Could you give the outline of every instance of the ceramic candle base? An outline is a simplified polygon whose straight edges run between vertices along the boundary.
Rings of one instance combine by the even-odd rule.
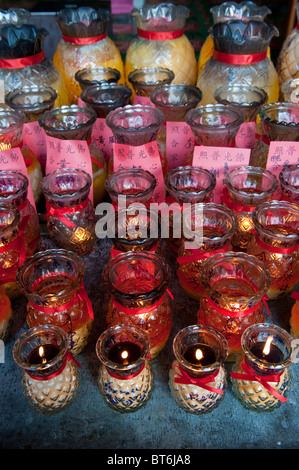
[[[147,359],[144,369],[137,376],[131,379],[117,378],[111,377],[105,366],[101,366],[99,371],[98,384],[105,401],[110,407],[122,413],[134,412],[144,406],[150,398],[153,387],[153,374],[151,365]]]
[[[189,413],[198,414],[203,414],[211,412],[217,407],[218,407],[224,396],[224,395],[203,388],[197,385],[191,384],[181,384],[175,383],[175,379],[181,376],[177,368],[179,364],[179,361],[174,361],[169,374],[169,384],[171,391],[171,395],[180,408]],[[226,376],[224,367],[220,367],[217,376],[208,385],[216,389],[224,390],[226,383]]]
[[[198,414],[198,415],[211,412],[219,405],[224,396],[224,391],[226,384],[226,374],[223,364],[227,357],[228,351],[228,345],[223,335],[213,328],[196,325],[192,325],[179,331],[175,337],[173,343],[173,351],[175,356],[175,360],[169,373],[169,385],[172,397],[179,407],[189,413]]]
[[[24,370],[22,374],[22,386],[25,397],[36,411],[46,415],[54,415],[69,407],[72,403],[79,389],[79,371],[77,365],[72,361],[66,363],[66,365],[62,373],[52,379],[45,381],[36,380],[31,378]]]
[[[255,411],[262,412],[270,412],[276,409],[287,401],[286,396],[290,388],[291,382],[291,374],[289,370],[292,360],[292,353],[293,349],[292,345],[293,339],[286,331],[275,325],[264,323],[260,323],[251,326],[244,331],[241,340],[243,354],[233,366],[231,374],[232,390],[245,408]]]
[[[64,410],[71,405],[79,389],[80,379],[79,370],[80,366],[67,349],[67,335],[62,329],[52,325],[45,325],[36,327],[25,331],[17,340],[14,345],[13,352],[14,361],[22,368],[22,388],[25,397],[33,408],[40,413],[47,415],[54,415]]]
[[[136,411],[145,405],[149,399],[154,385],[154,379],[149,356],[149,350],[150,340],[148,335],[141,328],[131,325],[118,325],[109,328],[101,334],[96,345],[96,352],[98,357],[101,362],[98,379],[98,383],[100,391],[103,396],[106,403],[113,409],[122,413],[128,413]]]

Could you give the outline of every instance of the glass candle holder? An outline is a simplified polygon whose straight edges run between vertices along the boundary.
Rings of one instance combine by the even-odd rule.
[[[165,118],[162,112],[152,106],[136,104],[138,105],[128,105],[111,111],[106,118],[106,123],[113,133],[115,138],[116,143],[137,147],[157,140],[158,133],[161,126],[165,120]],[[166,174],[168,170],[167,161],[161,153],[160,156],[163,173]],[[111,158],[109,168],[110,172],[114,170],[113,163],[113,158]],[[133,166],[133,161],[131,166]]]
[[[262,132],[261,136],[252,149],[250,157],[250,165],[266,168],[270,143],[272,141],[299,141],[299,109],[297,104],[286,102],[276,102],[264,105],[260,108],[259,115],[261,120]]]
[[[23,137],[24,131],[24,126],[26,122],[26,116],[24,112],[15,110],[11,108],[2,108],[0,111],[0,150],[3,151],[15,148],[19,148],[24,159],[35,202],[36,203],[40,200],[41,192],[40,194],[39,184],[42,177],[41,167],[36,155],[29,146],[25,144]],[[1,169],[3,170],[5,166],[1,165]],[[9,170],[13,169],[8,167]]]
[[[182,221],[182,212],[184,208],[184,204],[195,204],[204,202],[208,202],[209,198],[213,191],[216,185],[216,177],[209,171],[202,168],[191,166],[187,166],[183,167],[180,167],[170,170],[165,177],[165,185],[168,193],[167,202],[174,210],[169,213],[169,234],[168,243],[176,253],[180,247],[183,230]],[[177,228],[179,224],[181,228],[179,236],[174,236],[174,226]],[[175,205],[172,203],[178,203]]]
[[[189,297],[195,300],[199,300],[204,293],[204,289],[201,280],[201,275],[202,265],[205,260],[217,253],[225,253],[231,250],[231,246],[230,242],[237,226],[237,221],[236,217],[231,210],[226,207],[212,203],[198,203],[184,209],[183,214],[183,227],[184,233],[177,256],[177,275],[181,286]]]
[[[150,102],[150,93],[158,86],[171,84],[170,83],[174,80],[175,76],[174,72],[168,68],[162,67],[148,66],[150,67],[143,67],[132,70],[129,73],[127,79],[128,82],[132,88],[135,96],[139,97],[148,98]],[[145,102],[142,104],[150,104]]]
[[[132,325],[116,325],[103,332],[96,343],[96,352],[98,357],[101,362],[98,379],[99,389],[104,398],[105,402],[113,409],[122,413],[134,412],[145,406],[150,398],[154,385],[154,379],[152,369],[149,358],[150,342],[148,335],[142,329]]]
[[[228,352],[228,346],[226,341],[222,334],[212,328],[197,325],[193,325],[180,330],[175,337],[173,343],[173,351],[175,356],[175,360],[172,365],[169,375],[169,385],[173,399],[184,411],[198,415],[212,412],[221,402],[224,396],[224,392],[226,385],[226,373],[223,364],[225,362]]]
[[[80,94],[80,86],[75,78],[76,72],[85,68],[109,67],[117,69],[123,76],[123,63],[120,51],[114,42],[109,36],[108,30],[110,19],[110,15],[109,11],[103,8],[95,8],[88,6],[79,6],[75,4],[71,5],[65,5],[61,10],[57,12],[57,21],[61,32],[61,36],[53,56],[53,62],[61,73],[66,83],[68,96],[71,104],[76,103]]]
[[[19,269],[17,275],[17,282],[20,290],[28,299],[26,320],[30,328],[40,325],[50,324],[61,328],[68,334],[68,348],[76,357],[86,346],[93,322],[93,315],[92,306],[83,284],[83,280],[85,272],[85,266],[83,260],[74,253],[64,250],[52,249],[37,253],[32,257],[27,259]]]
[[[40,227],[38,215],[35,209],[28,198],[28,192],[29,180],[23,173],[16,171],[0,171],[0,202],[13,205],[20,211],[20,221],[19,230],[23,233],[25,245],[26,255],[29,256],[33,255],[38,246],[40,239]]]
[[[172,325],[172,311],[169,300],[168,284],[170,276],[170,270],[163,258],[156,254],[143,251],[138,253],[130,253],[120,254],[110,260],[104,270],[104,281],[110,296],[106,318],[108,326],[114,326],[119,324],[126,325],[132,324],[141,328],[149,335],[150,341],[150,353],[152,360],[161,352],[165,345],[169,336]]]
[[[271,172],[258,167],[247,166],[234,169],[227,173],[224,182],[226,188],[224,202],[234,213],[238,220],[238,226],[233,236],[231,241],[234,251],[246,251],[249,242],[254,235],[253,233],[254,225],[252,219],[252,212],[256,207],[265,202],[274,198],[279,185],[277,177]]]
[[[153,194],[157,184],[155,176],[148,171],[140,168],[127,168],[129,169],[115,171],[109,174],[105,183],[105,187],[112,201],[113,205],[117,207],[124,203],[124,207],[125,207],[135,203],[141,203],[147,205],[149,205],[152,200]]]
[[[170,168],[173,168],[180,165],[176,165],[176,160],[172,161],[173,157],[171,153],[173,141],[170,131],[173,125],[180,122],[184,123],[183,133],[181,133],[180,137],[176,136],[178,140],[183,138],[185,142],[183,150],[186,154],[189,150],[190,147],[192,150],[193,141],[191,144],[189,134],[186,133],[186,115],[188,111],[197,107],[202,98],[202,92],[195,86],[182,83],[170,83],[172,84],[158,86],[151,92],[150,99],[157,109],[160,109],[163,113],[165,117],[165,121],[161,127],[157,138],[162,152],[164,152],[169,164]],[[183,165],[185,156],[180,155],[179,160]],[[178,151],[181,152],[182,148],[180,147]]]
[[[55,170],[44,177],[41,183],[41,189],[47,201],[47,211],[46,215],[48,232],[51,238],[58,247],[76,252],[79,256],[84,256],[92,250],[96,242],[95,229],[95,212],[94,207],[89,198],[90,190],[92,181],[90,175],[83,170],[73,169],[64,169],[62,170]]]
[[[110,226],[113,232],[111,237],[109,237],[112,241],[113,245],[111,249],[111,258],[121,253],[146,251],[162,255],[159,243],[161,228],[161,221],[160,214],[156,211],[151,210],[145,207],[141,207],[137,205],[132,204],[128,207],[114,211],[113,211],[107,222],[109,231]]]
[[[256,141],[256,120],[260,107],[264,105],[267,102],[268,96],[264,89],[257,87],[245,85],[228,85],[218,88],[215,92],[215,99],[218,103],[234,107],[238,110],[242,111],[245,117],[244,121],[241,125],[235,139],[236,147],[243,148],[253,148]]]
[[[293,349],[292,344],[293,338],[284,330],[276,325],[264,323],[260,323],[247,328],[242,335],[242,355],[237,362],[233,365],[231,375],[232,388],[235,395],[240,401],[245,408],[259,412],[270,412],[278,408],[282,403],[287,401],[286,395],[290,389],[291,383],[291,374],[289,370],[292,361],[291,358]]]
[[[275,299],[283,296],[292,291],[299,280],[299,206],[285,201],[268,201],[257,207],[252,213],[255,235],[248,246],[247,252],[253,255],[263,261],[269,270],[271,278],[271,283],[267,294],[270,299]]]
[[[204,106],[199,106],[187,112],[185,119],[187,124],[190,126],[194,137],[194,144],[197,145],[221,147],[235,147],[235,140],[241,124],[244,122],[245,118],[244,114],[240,111],[229,105],[215,104],[209,104]],[[193,154],[193,148],[186,157],[186,165],[192,164]]]
[[[30,404],[36,411],[46,415],[54,415],[68,408],[73,402],[78,392],[80,383],[80,366],[67,349],[68,342],[66,333],[61,328],[51,325],[43,325],[28,330],[19,337],[16,341],[13,348],[13,357],[16,363],[22,370],[22,387],[24,395]]]
[[[185,83],[194,85],[196,81],[197,70],[197,66],[194,48],[184,32],[186,21],[190,14],[190,10],[184,5],[175,5],[171,3],[164,2],[156,5],[150,4],[146,4],[140,8],[134,8],[131,13],[137,24],[137,35],[130,43],[126,52],[125,69],[125,76],[128,77],[131,71],[143,67],[166,67],[174,72],[175,77],[174,81],[178,83]]]
[[[111,130],[107,125],[106,120],[106,116],[113,110],[128,105],[132,94],[130,87],[121,83],[113,83],[103,82],[99,84],[87,87],[86,89],[82,91],[80,98],[84,103],[95,111],[97,115],[97,119],[94,126],[93,126],[92,139],[103,154],[103,157],[108,164],[113,152],[113,144],[115,140],[114,136]],[[105,173],[105,180],[108,174]]]
[[[104,184],[107,169],[105,160],[100,149],[92,139],[92,129],[97,117],[96,112],[90,107],[73,105],[71,106],[62,106],[43,113],[39,120],[39,124],[44,130],[47,136],[56,138],[62,140],[69,140],[86,141],[88,145],[91,161],[93,185],[93,201],[95,206],[101,201],[104,194]]]
[[[20,213],[16,207],[12,205],[3,203],[0,202],[0,284],[4,289],[5,293],[12,299],[21,295],[16,283],[16,274],[19,267],[26,259],[26,252],[23,234],[20,230]]]
[[[295,204],[299,205],[299,164],[297,165],[288,165],[280,172],[279,177],[280,186],[281,194],[281,199],[286,200]]]
[[[26,120],[23,126],[23,154],[27,147],[27,154],[23,155],[30,160],[30,149],[36,158],[32,160],[32,164],[28,166],[30,174],[30,167],[32,166],[31,184],[35,193],[39,190],[38,186],[42,177],[40,169],[44,172],[46,163],[46,146],[44,133],[38,123],[38,120],[42,113],[53,108],[57,97],[57,92],[53,88],[44,86],[26,86],[21,89],[17,89],[5,95],[5,103],[13,109],[24,113]],[[36,159],[38,160],[40,166],[36,164]]]
[[[3,286],[0,286],[0,340],[4,342],[5,343],[7,339],[9,333],[11,322],[12,321],[14,312],[13,311],[10,298],[9,298],[4,289]]]
[[[201,274],[201,282],[206,292],[200,301],[200,308],[197,316],[198,324],[210,326],[221,332],[228,342],[229,350],[228,361],[233,361],[241,352],[241,335],[246,328],[254,323],[263,322],[265,318],[263,307],[267,305],[265,301],[270,282],[270,274],[264,263],[253,256],[242,253],[227,252],[223,254],[217,254],[206,260],[202,267]]]
[[[115,68],[109,67],[100,66],[98,67],[93,67],[85,68],[76,71],[75,75],[75,79],[78,83],[82,91],[91,86],[96,85],[102,84],[103,82],[110,83],[115,83],[119,81],[121,77],[121,72]]]

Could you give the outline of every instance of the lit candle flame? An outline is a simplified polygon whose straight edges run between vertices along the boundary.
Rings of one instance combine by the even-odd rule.
[[[128,353],[126,350],[122,352],[121,355],[122,359],[127,359],[128,357]]]
[[[272,336],[269,336],[266,341],[263,351],[264,356],[265,355],[268,355],[270,351],[270,348],[273,338]]]
[[[197,349],[195,353],[196,358],[197,360],[201,360],[203,358],[203,354],[201,349]]]
[[[44,356],[44,350],[43,346],[40,346],[39,349],[39,354],[42,359],[42,364],[45,364],[47,362],[46,358],[42,357]]]

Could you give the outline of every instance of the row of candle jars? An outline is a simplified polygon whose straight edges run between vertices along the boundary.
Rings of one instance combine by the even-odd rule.
[[[45,414],[56,414],[71,405],[79,390],[80,378],[80,365],[69,351],[67,335],[61,328],[51,325],[45,325],[29,329],[18,338],[13,347],[13,355],[15,362],[22,368],[22,384],[24,395],[34,409]],[[199,325],[192,325],[179,330],[173,341],[173,351],[175,358],[169,373],[169,388],[174,402],[186,412],[199,415],[212,412],[222,402],[229,380],[224,364],[228,353],[228,345],[223,335],[213,328]],[[273,324],[259,323],[246,328],[242,336],[242,354],[230,373],[232,390],[244,407],[256,411],[271,412],[286,401],[291,381],[290,366],[294,359],[293,354],[292,337],[283,329]],[[153,393],[154,379],[150,358],[150,341],[146,332],[135,325],[116,325],[104,331],[99,337],[96,344],[96,353],[100,362],[98,381],[99,390],[107,404],[113,409],[122,413],[134,412],[145,406]]]

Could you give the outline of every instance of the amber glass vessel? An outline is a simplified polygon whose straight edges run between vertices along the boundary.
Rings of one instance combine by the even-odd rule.
[[[0,57],[1,61],[0,74],[0,80],[3,80],[5,87],[5,93],[21,89],[26,86],[51,86],[57,93],[56,106],[68,105],[69,103],[67,88],[60,72],[56,67],[51,60],[46,57],[44,50],[44,41],[49,32],[44,29],[34,25],[27,24],[19,25],[21,24],[0,25]]]
[[[211,33],[214,44],[213,56],[207,61],[200,71],[198,76],[197,85],[201,90],[203,94],[202,105],[215,103],[214,95],[217,88],[228,85],[243,85],[256,86],[265,90],[268,96],[268,102],[276,102],[279,98],[279,85],[278,76],[273,63],[268,57],[267,52],[271,39],[279,34],[277,28],[262,21],[251,20],[247,22],[233,19],[222,23],[217,23],[211,27]]]
[[[126,325],[130,324],[141,327],[150,336],[150,352],[151,358],[155,358],[164,348],[172,327],[172,311],[167,291],[170,275],[170,271],[168,266],[163,259],[159,255],[143,251],[138,253],[129,252],[124,254],[120,254],[110,260],[106,266],[104,272],[104,281],[110,296],[107,314],[107,322],[108,326],[114,326],[120,324]]]
[[[78,83],[82,91],[89,87],[94,85],[98,85],[103,83],[115,83],[119,81],[121,77],[121,72],[115,68],[99,66],[100,67],[93,67],[85,68],[78,70],[75,74],[75,79]]]
[[[20,296],[20,292],[16,284],[16,275],[18,268],[26,259],[26,253],[23,233],[20,230],[20,221],[21,219],[19,210],[11,204],[1,203],[0,201],[0,284],[8,297],[13,298]],[[4,303],[4,316],[8,313]],[[2,300],[5,300],[4,295]]]
[[[54,415],[68,408],[73,402],[79,390],[80,380],[80,364],[73,358],[68,349],[67,335],[62,329],[51,325],[45,325],[36,327],[25,331],[16,341],[13,348],[13,357],[16,363],[22,370],[21,376],[23,393],[28,402],[34,410],[45,415]]]
[[[201,280],[202,276],[202,265],[205,260],[217,253],[225,253],[231,249],[230,243],[237,226],[237,218],[229,208],[212,203],[196,203],[183,210],[183,235],[177,257],[177,273],[180,284],[189,297],[195,300],[199,300],[204,293],[204,287]]]
[[[40,228],[38,215],[35,209],[28,199],[28,188],[29,182],[27,177],[22,173],[15,171],[0,171],[0,202],[14,205],[19,210],[21,219],[19,228],[23,234],[25,245],[26,255],[30,256],[34,253],[38,246],[40,238]]]
[[[298,50],[299,46],[299,3],[293,6],[295,7],[297,12],[297,23],[296,25],[285,40],[280,50],[279,55],[277,61],[277,69],[280,82],[281,85],[289,80],[293,78],[298,77],[299,73],[299,54]]]
[[[298,104],[286,102],[276,102],[262,106],[259,112],[261,120],[262,132],[261,136],[252,149],[250,159],[250,165],[266,168],[270,142],[273,141],[299,141],[299,109]]]
[[[245,253],[238,253],[229,252],[222,254],[217,254],[206,260],[202,267],[201,276],[201,280],[205,290],[205,293],[200,302],[200,307],[197,320],[198,324],[209,326],[214,328],[223,334],[227,341],[229,346],[229,353],[228,360],[233,362],[241,352],[241,335],[246,328],[251,325],[265,320],[265,314],[263,310],[264,305],[263,300],[268,290],[270,283],[270,275],[264,263],[258,259]]]
[[[128,79],[129,73],[134,70],[143,67],[161,66],[172,70],[175,76],[173,81],[176,83],[183,83],[195,85],[197,73],[197,66],[194,48],[184,32],[185,23],[191,11],[186,7],[182,5],[176,5],[169,3],[161,3],[156,5],[146,5],[141,8],[134,8],[130,14],[135,18],[137,26],[137,35],[130,43],[126,53],[125,68],[126,81]]]
[[[242,335],[241,343],[242,345],[242,354],[236,363],[233,365],[231,374],[233,391],[244,407],[250,410],[260,412],[270,412],[280,407],[282,403],[287,401],[286,397],[291,387],[291,374],[289,369],[292,362],[292,353],[293,349],[292,344],[293,339],[288,332],[276,325],[268,323],[260,323],[251,326],[246,329]]]
[[[53,58],[53,62],[61,73],[67,86],[67,91],[70,104],[77,104],[81,92],[81,88],[75,77],[76,72],[85,68],[95,68],[100,66],[118,69],[123,77],[123,63],[120,52],[113,41],[107,34],[107,29],[109,21],[109,11],[101,8],[95,9],[88,6],[79,6],[81,7],[70,6],[59,11],[57,17],[58,24],[62,33],[62,37],[57,45]]]
[[[17,282],[21,292],[28,298],[27,311],[27,324],[31,328],[41,325],[52,325],[60,327],[68,334],[68,347],[73,355],[78,355],[86,346],[93,322],[93,316],[91,304],[83,284],[85,269],[84,260],[71,251],[52,249],[37,253],[32,257],[28,258],[19,269],[17,275]]]
[[[213,23],[215,24],[227,21],[233,19],[239,19],[243,21],[256,20],[264,20],[267,15],[271,14],[271,11],[266,5],[260,6],[253,2],[245,0],[239,3],[233,2],[223,2],[210,8],[210,12],[213,18]],[[213,40],[211,34],[209,34],[202,46],[200,50],[198,64],[198,73],[207,61],[213,56],[214,46]],[[269,55],[270,57],[270,50]]]
[[[157,86],[166,85],[170,84],[173,80],[175,76],[173,71],[167,68],[163,67],[148,66],[150,67],[142,67],[131,71],[127,78],[128,85],[129,83],[131,87],[133,92],[133,96],[137,95],[135,96],[138,103],[138,97],[147,98],[149,99],[152,91],[154,91]],[[143,104],[149,104],[148,102]]]
[[[262,204],[253,211],[252,218],[254,226],[255,235],[248,246],[247,252],[253,255],[264,262],[270,272],[271,278],[271,283],[267,294],[270,299],[275,299],[285,295],[293,290],[299,280],[299,234],[298,230],[299,222],[299,207],[287,201],[270,201]]]
[[[249,242],[254,236],[253,231],[254,227],[252,219],[252,212],[256,207],[265,202],[274,198],[277,193],[279,185],[277,177],[273,173],[258,167],[247,166],[234,169],[227,173],[224,182],[226,189],[224,200],[225,204],[234,212],[238,220],[238,226],[231,241],[234,251],[246,251]]]

